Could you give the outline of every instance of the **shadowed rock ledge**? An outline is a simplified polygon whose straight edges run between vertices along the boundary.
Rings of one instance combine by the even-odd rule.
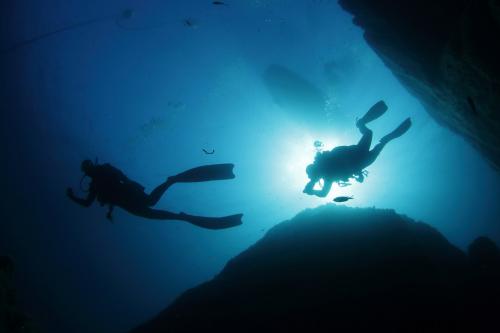
[[[342,7],[354,16],[354,23],[364,29],[366,40],[402,84],[419,100],[434,119],[462,136],[485,155],[496,169],[500,168],[500,60],[500,0],[408,0],[404,1],[390,0],[338,0]]]
[[[470,328],[476,332],[488,327],[496,322],[496,312],[500,303],[500,256],[497,246],[487,238],[480,238],[471,244],[469,256],[452,245],[436,230],[425,224],[415,222],[390,210],[358,209],[329,205],[304,212],[274,227],[257,243],[230,261],[219,275],[212,280],[188,291],[152,320],[135,329],[133,333],[168,332],[229,332],[354,331],[362,330],[396,332],[449,331]]]

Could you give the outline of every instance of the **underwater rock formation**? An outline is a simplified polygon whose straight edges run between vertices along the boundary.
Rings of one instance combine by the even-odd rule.
[[[230,261],[214,279],[184,293],[174,303],[152,320],[135,329],[133,333],[170,332],[266,332],[371,331],[396,332],[461,331],[469,327],[474,333],[495,325],[500,301],[498,247],[486,237],[471,244],[469,256],[449,243],[438,231],[423,223],[417,223],[390,210],[358,209],[331,205],[302,212],[293,219],[275,226],[257,243]]]
[[[500,2],[496,0],[411,0],[405,1],[383,0],[338,0],[342,7],[354,16],[354,23],[364,29],[364,38],[404,86],[416,97],[435,120],[466,138],[474,146],[484,154],[496,169],[500,168],[500,61],[500,41]]]

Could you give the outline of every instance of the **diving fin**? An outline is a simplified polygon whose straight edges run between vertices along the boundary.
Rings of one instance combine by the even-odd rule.
[[[190,169],[170,178],[175,182],[199,182],[232,179],[236,177],[233,172],[234,164],[226,163],[224,164],[220,164],[206,165]]]
[[[390,133],[383,137],[380,141],[381,143],[385,144],[390,141],[401,136],[406,133],[409,129],[411,127],[412,123],[410,118],[408,118],[400,124],[397,128]]]
[[[238,214],[222,217],[208,217],[196,216],[183,213],[178,214],[178,219],[185,221],[202,228],[210,229],[214,230],[223,229],[234,227],[242,224],[242,221],[241,221],[243,214]]]
[[[370,122],[378,118],[384,114],[388,109],[388,108],[384,101],[382,100],[375,104],[368,110],[364,116],[357,121],[358,124],[365,124]]]

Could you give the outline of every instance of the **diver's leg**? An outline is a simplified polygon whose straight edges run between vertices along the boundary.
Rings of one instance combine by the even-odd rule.
[[[147,204],[147,206],[154,206],[160,199],[167,189],[175,183],[176,182],[171,179],[173,178],[168,178],[167,181],[158,186],[148,195],[146,200]]]
[[[375,161],[386,144],[392,140],[401,136],[408,131],[411,126],[411,120],[412,119],[408,118],[400,124],[397,128],[390,133],[383,137],[377,145],[371,150],[369,152],[363,168],[365,168],[370,165]]]
[[[373,136],[373,131],[368,128],[367,128],[365,124],[358,121],[356,125],[362,134],[362,138],[360,140],[357,145],[362,151],[369,151],[371,144]]]
[[[379,142],[372,150],[371,149],[368,153],[367,157],[363,166],[363,169],[367,167],[373,163],[377,158],[382,150],[385,146],[386,143]]]

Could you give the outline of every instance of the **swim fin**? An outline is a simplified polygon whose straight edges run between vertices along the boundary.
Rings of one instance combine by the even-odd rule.
[[[242,224],[242,221],[241,221],[243,214],[238,214],[222,217],[207,217],[197,216],[186,214],[181,212],[178,216],[178,219],[185,221],[202,228],[210,229],[214,230],[223,229],[234,227]]]
[[[357,121],[358,124],[365,124],[370,122],[378,118],[384,114],[388,109],[388,108],[383,99],[372,106],[366,113],[362,118]]]
[[[406,133],[409,129],[411,127],[412,123],[410,118],[408,118],[400,124],[397,128],[390,133],[383,137],[380,141],[381,143],[385,144],[390,141],[401,136]]]
[[[169,211],[154,209],[147,207],[122,207],[131,214],[149,219],[158,220],[174,220],[185,221],[202,228],[217,230],[218,229],[224,229],[234,227],[242,224],[242,218],[243,214],[238,214],[221,217],[207,217],[190,215],[182,212],[180,213],[174,213]]]
[[[200,182],[218,180],[223,180],[236,178],[233,172],[234,164],[226,163],[224,164],[219,164],[207,165],[194,168],[188,170],[170,178],[175,182]]]

